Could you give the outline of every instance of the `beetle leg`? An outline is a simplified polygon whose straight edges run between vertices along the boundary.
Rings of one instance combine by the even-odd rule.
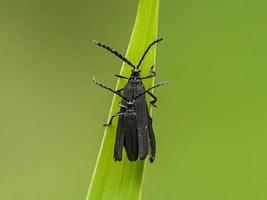
[[[114,118],[119,116],[123,114],[124,113],[119,113],[121,112],[117,113],[111,117],[110,121],[107,123],[102,125],[105,126],[110,126],[111,125]]]
[[[151,101],[150,102],[151,105],[155,107],[158,107],[154,104],[157,102],[157,97],[154,95],[149,91],[147,93],[154,99]]]
[[[130,79],[121,75],[115,74],[116,77],[124,79]]]
[[[152,78],[156,76],[156,72],[154,70],[155,66],[153,65],[150,69],[150,71],[149,71],[151,74],[140,79],[145,79]]]
[[[155,76],[156,74],[155,70],[154,72],[155,65],[153,65],[150,69],[150,73],[154,74]]]
[[[124,88],[123,88],[116,90],[117,93],[121,93],[122,92]]]
[[[152,78],[156,76],[156,74],[151,74],[147,76],[141,78],[142,80]]]

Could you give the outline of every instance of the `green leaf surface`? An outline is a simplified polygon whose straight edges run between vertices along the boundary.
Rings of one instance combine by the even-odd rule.
[[[130,162],[123,151],[123,158],[121,162],[115,162],[113,159],[113,151],[115,139],[117,123],[117,119],[114,119],[112,125],[106,128],[104,134],[100,150],[86,200],[134,200],[141,199],[142,186],[145,161]],[[159,0],[140,0],[139,3],[136,19],[126,55],[126,58],[136,65],[139,61],[142,55],[149,44],[157,38],[158,22]],[[149,74],[150,67],[155,64],[156,50],[155,45],[149,52],[141,66],[142,76]],[[119,111],[119,107],[120,97],[114,95],[108,119],[115,113]],[[124,63],[119,74],[129,77],[131,72],[131,67]],[[116,89],[123,88],[127,80],[118,79]],[[154,81],[153,79],[149,79],[144,82],[146,88],[152,86]]]

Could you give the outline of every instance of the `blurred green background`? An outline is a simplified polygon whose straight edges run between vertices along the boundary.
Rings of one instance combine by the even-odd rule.
[[[267,128],[266,124],[267,116],[267,36],[267,2],[263,0],[228,0],[222,1],[202,0],[177,1],[163,0],[160,7],[159,36],[165,36],[165,41],[158,45],[157,57],[158,75],[156,82],[171,80],[172,84],[154,91],[159,97],[158,108],[153,112],[158,148],[157,160],[153,165],[147,164],[146,168],[143,195],[144,200],[160,199],[205,200],[267,200],[267,194]],[[0,0],[0,200],[81,200],[85,198],[99,149],[103,132],[102,123],[106,121],[112,98],[112,95],[96,87],[91,81],[93,74],[106,85],[115,86],[116,80],[113,74],[119,72],[122,63],[118,59],[92,44],[90,40],[97,39],[106,43],[124,53],[127,47],[135,17],[138,1],[105,1],[79,0],[75,1],[43,0],[8,1]]]

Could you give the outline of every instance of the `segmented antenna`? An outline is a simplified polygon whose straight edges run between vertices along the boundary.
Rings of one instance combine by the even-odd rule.
[[[127,101],[130,101],[128,99],[119,93],[112,89],[108,87],[103,85],[103,84],[97,82],[94,76],[93,78],[93,82],[97,85],[105,89],[110,91],[115,94],[116,94]]]
[[[134,100],[138,98],[151,90],[160,86],[165,85],[170,83],[170,81],[166,81],[166,82],[159,83],[155,85],[152,87],[151,87],[142,93],[141,93],[134,98]]]
[[[116,55],[118,57],[123,61],[127,63],[129,65],[134,68],[136,68],[133,64],[122,55],[120,53],[114,49],[113,49],[110,47],[95,40],[93,40],[93,44],[94,43],[100,47],[101,47]]]
[[[163,40],[163,38],[160,38],[154,41],[148,46],[140,60],[137,66],[137,70],[141,65],[141,64],[145,57],[148,52],[152,46],[159,42]]]

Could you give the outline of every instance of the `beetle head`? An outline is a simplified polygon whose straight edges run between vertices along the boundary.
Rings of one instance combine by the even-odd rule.
[[[141,70],[136,68],[132,70],[131,77],[133,79],[139,79],[140,77]]]

